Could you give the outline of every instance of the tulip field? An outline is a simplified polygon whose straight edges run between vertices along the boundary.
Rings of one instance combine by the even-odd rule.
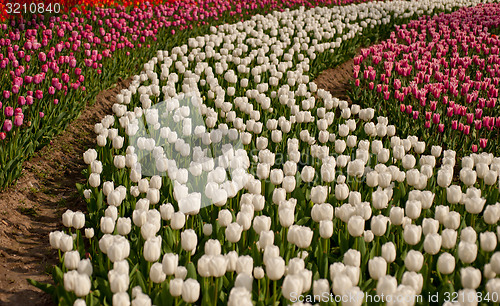
[[[95,144],[83,153],[85,183],[74,187],[87,204],[84,211],[66,210],[62,215],[62,226],[47,237],[47,244],[57,252],[58,262],[51,270],[54,283],[28,282],[50,294],[58,305],[399,305],[498,305],[500,301],[500,140],[500,113],[497,99],[500,87],[500,2],[476,0],[374,1],[269,0],[249,1],[197,0],[113,4],[109,1],[88,2],[58,15],[5,20],[0,29],[2,96],[0,103],[0,188],[9,186],[20,176],[24,161],[49,142],[86,107],[90,108],[95,95],[115,82],[117,77],[131,77],[130,85],[115,95],[111,112],[94,125]],[[313,81],[324,70],[350,60],[354,62],[348,102],[334,96]]]
[[[254,14],[303,6],[340,4],[340,0],[234,1],[199,1],[176,1],[154,2],[101,0],[83,1],[65,0],[57,3],[62,8],[57,15],[53,8],[48,10],[50,4],[54,5],[54,0],[40,1],[37,11],[45,14],[33,14],[24,5],[28,1],[22,0],[17,5],[0,3],[0,21],[5,20],[0,26],[0,67],[1,73],[0,99],[0,189],[10,186],[21,174],[24,162],[64,129],[81,111],[88,104],[94,104],[96,94],[114,84],[118,77],[128,77],[137,70],[140,62],[145,62],[167,46],[173,47],[194,34],[207,33],[210,26],[243,20]],[[343,4],[353,0],[342,0]],[[137,60],[129,61],[130,56]]]

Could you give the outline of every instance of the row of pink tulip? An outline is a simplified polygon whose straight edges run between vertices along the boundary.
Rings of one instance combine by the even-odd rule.
[[[366,104],[376,103],[385,112],[409,118],[402,119],[409,132],[415,133],[419,129],[423,135],[428,135],[440,141],[446,139],[448,145],[466,145],[472,151],[478,151],[478,145],[483,149],[489,148],[496,150],[494,143],[499,134],[500,120],[497,103],[500,79],[500,58],[499,54],[500,40],[496,35],[500,21],[500,4],[488,4],[470,8],[464,8],[451,14],[432,17],[423,17],[406,25],[398,26],[389,39],[381,43],[362,50],[354,59],[354,71],[355,85],[367,90],[363,92],[358,88],[354,90]]]

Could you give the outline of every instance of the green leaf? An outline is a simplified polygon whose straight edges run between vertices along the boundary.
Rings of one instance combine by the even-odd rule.
[[[55,288],[53,285],[46,283],[42,283],[32,279],[27,279],[27,282],[32,285],[48,294],[53,295],[54,291],[55,293]]]
[[[193,262],[189,262],[187,266],[187,277],[185,278],[191,278],[195,280],[197,280],[197,276],[196,269]]]

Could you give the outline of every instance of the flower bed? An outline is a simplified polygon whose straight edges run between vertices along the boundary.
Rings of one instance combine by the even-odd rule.
[[[355,57],[354,75],[357,83],[362,88],[354,89],[353,99],[363,105],[379,109],[385,114],[391,114],[400,125],[403,132],[418,135],[429,142],[446,144],[446,148],[465,150],[466,153],[482,151],[498,154],[498,145],[500,121],[497,104],[500,76],[499,40],[497,36],[500,22],[498,3],[460,9],[453,13],[423,18],[397,28],[389,40],[362,50],[360,55]]]
[[[376,110],[338,100],[309,80],[315,64],[338,58],[340,52],[357,45],[359,35],[370,33],[370,24],[385,29],[392,23],[435,9],[450,9],[455,2],[395,2],[369,3],[344,7],[303,9],[252,17],[249,21],[211,28],[212,34],[189,39],[186,44],[156,53],[128,88],[117,95],[113,113],[95,126],[98,146],[85,152],[87,184],[77,186],[88,202],[88,214],[67,211],[63,216],[64,231],[50,233],[50,245],[59,250],[61,264],[54,269],[55,286],[36,284],[53,294],[61,304],[148,304],[165,305],[193,303],[214,304],[275,305],[297,300],[303,294],[340,297],[374,292],[388,296],[432,298],[430,293],[441,292],[440,302],[455,291],[461,300],[481,295],[485,302],[498,301],[500,258],[497,245],[499,233],[498,177],[500,159],[488,153],[457,156],[457,152],[430,145],[416,136],[398,137],[399,129],[386,117],[378,116]],[[359,305],[364,301],[360,297],[350,304]],[[387,304],[402,305],[394,299]]]

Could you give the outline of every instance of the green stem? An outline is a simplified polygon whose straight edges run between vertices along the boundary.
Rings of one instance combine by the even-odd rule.
[[[277,281],[273,281],[273,306],[276,305],[277,287],[276,289],[277,285],[276,286]]]
[[[216,276],[214,282],[215,283],[214,294],[214,305],[217,305],[218,297],[217,298],[218,286],[218,279]]]

